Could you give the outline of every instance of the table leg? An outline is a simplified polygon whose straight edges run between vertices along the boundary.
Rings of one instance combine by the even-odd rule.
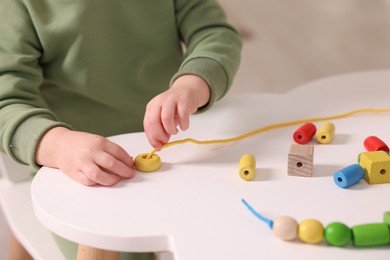
[[[15,237],[13,233],[11,233],[9,242],[9,246],[8,259],[11,260],[31,260],[33,259],[16,237]]]
[[[155,253],[156,259],[157,260],[173,260],[175,259],[173,253],[171,252],[157,252]]]
[[[79,244],[78,248],[77,259],[78,260],[118,260],[119,258],[119,252],[111,251],[100,249],[94,248]]]

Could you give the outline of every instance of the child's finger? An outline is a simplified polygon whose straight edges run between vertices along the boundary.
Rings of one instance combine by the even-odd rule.
[[[70,173],[67,175],[76,181],[86,186],[93,186],[97,184],[97,183],[88,178],[83,172],[79,171],[78,171],[74,173]]]
[[[166,133],[161,124],[160,125],[156,125],[155,127],[147,129],[145,129],[145,133],[150,144],[157,150],[161,150],[163,144],[164,144],[169,141],[170,135]]]
[[[108,172],[125,178],[130,178],[134,177],[135,173],[135,170],[131,167],[129,167],[125,164],[119,160],[118,161],[115,157],[108,153],[99,153],[95,158],[95,162],[99,167],[104,169],[103,173],[104,172]]]
[[[105,186],[112,186],[117,183],[120,179],[118,175],[105,172],[99,167],[95,164],[91,163],[86,166],[82,169],[82,171],[86,176],[86,177],[95,182],[98,184]]]
[[[159,109],[149,109],[146,114],[145,116],[144,123],[144,127],[145,133],[150,144],[157,150],[161,150],[163,144],[167,143],[170,137],[170,136],[165,130],[161,122],[160,116],[161,110]]]
[[[173,102],[166,102],[162,108],[161,111],[161,121],[166,133],[173,135],[178,133],[178,129],[176,128],[175,119],[176,104]]]
[[[120,146],[112,142],[108,141],[106,146],[105,151],[129,167],[132,168],[134,167],[134,162],[132,157]]]
[[[189,127],[189,116],[192,112],[196,112],[194,111],[189,111],[188,108],[187,104],[180,103],[179,105],[178,103],[177,115],[181,131],[182,130],[187,130]]]

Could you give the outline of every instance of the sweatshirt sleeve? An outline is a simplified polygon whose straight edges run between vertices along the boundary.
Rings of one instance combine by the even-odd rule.
[[[223,10],[216,0],[176,0],[176,17],[180,36],[186,47],[186,56],[179,70],[171,80],[171,84],[177,78],[186,74],[192,74],[202,77],[209,85],[211,92],[211,97],[209,102],[206,106],[201,108],[200,111],[207,110],[217,100],[223,97],[227,92],[232,84],[235,75],[239,66],[241,54],[242,42],[238,32],[226,21],[226,16]]]
[[[32,165],[36,168],[38,167],[35,163],[35,153],[36,147],[42,135],[51,128],[57,126],[68,126],[65,124],[57,121],[55,115],[49,110],[47,105],[40,95],[40,88],[43,78],[43,74],[39,62],[42,53],[42,49],[37,36],[28,15],[27,10],[20,1],[10,0],[5,0],[0,2],[0,114],[0,128],[1,150],[17,161],[21,163]]]

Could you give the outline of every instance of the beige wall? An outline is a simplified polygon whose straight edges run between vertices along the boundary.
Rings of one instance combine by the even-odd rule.
[[[219,0],[225,8],[230,20],[244,35],[243,61],[232,91],[233,93],[254,91],[283,92],[291,88],[312,80],[331,75],[356,71],[390,67],[390,0],[380,0],[247,0]]]

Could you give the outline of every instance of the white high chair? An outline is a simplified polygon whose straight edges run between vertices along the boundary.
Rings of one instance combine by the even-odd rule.
[[[31,200],[31,195],[30,190],[32,177],[27,166],[19,164],[15,162],[4,154],[0,152],[0,205],[11,231],[19,242],[34,259],[39,260],[49,260],[53,259],[60,260],[65,259],[54,239],[52,233],[43,226],[37,219],[33,211]]]

